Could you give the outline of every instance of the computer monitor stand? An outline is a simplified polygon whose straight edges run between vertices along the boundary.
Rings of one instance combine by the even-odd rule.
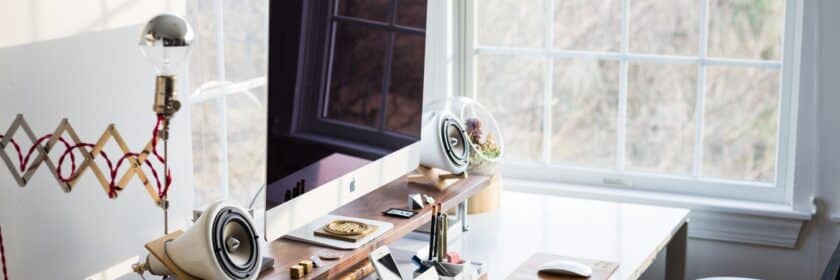
[[[368,219],[357,218],[330,214],[317,219],[303,227],[297,229],[284,236],[283,238],[331,248],[345,250],[351,250],[359,248],[390,230],[395,226],[391,223]],[[345,220],[354,221],[376,226],[376,230],[355,242],[344,241],[315,235],[315,231],[321,228],[331,222],[338,220]]]

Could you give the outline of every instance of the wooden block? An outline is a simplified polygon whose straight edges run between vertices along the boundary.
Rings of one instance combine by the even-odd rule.
[[[303,260],[298,264],[304,268],[304,274],[308,274],[312,272],[314,268],[314,263],[310,260]]]
[[[536,253],[521,265],[510,275],[505,279],[510,280],[540,279],[543,280],[578,280],[582,279],[597,280],[604,280],[609,279],[618,268],[619,264],[612,262],[565,257],[544,253]],[[542,273],[538,273],[539,267],[544,264],[555,260],[571,260],[580,262],[588,265],[592,268],[593,272],[589,278],[585,278],[569,276],[562,276],[550,275]]]
[[[451,185],[461,180],[468,178],[468,176],[466,172],[459,174],[454,174],[443,170],[423,166],[419,166],[416,171],[418,172],[407,176],[408,181],[414,183],[431,186],[440,191],[444,190]]]
[[[293,279],[300,279],[304,277],[306,275],[304,266],[299,265],[294,265],[289,268],[290,277]]]
[[[145,245],[145,247],[151,254],[157,258],[175,275],[176,279],[181,280],[199,280],[199,278],[194,277],[189,274],[185,272],[175,265],[173,261],[166,255],[164,247],[166,242],[170,240],[175,240],[183,234],[183,231],[179,230],[165,236],[150,242]]]

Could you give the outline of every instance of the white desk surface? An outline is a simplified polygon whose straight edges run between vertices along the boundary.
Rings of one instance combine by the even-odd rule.
[[[686,221],[690,210],[623,203],[607,202],[512,192],[503,192],[501,207],[493,212],[469,216],[470,231],[461,236],[460,249],[463,256],[469,259],[487,262],[490,279],[504,279],[533,254],[539,252],[544,252],[565,256],[618,262],[620,266],[611,279],[636,279],[648,268],[660,251],[664,249],[673,236]]]

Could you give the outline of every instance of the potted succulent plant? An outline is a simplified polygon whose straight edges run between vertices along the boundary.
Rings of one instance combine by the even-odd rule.
[[[468,171],[469,175],[482,175],[490,177],[490,186],[469,199],[468,208],[470,214],[492,211],[499,206],[502,189],[502,180],[496,165],[502,160],[504,153],[504,139],[497,122],[490,112],[480,103],[467,97],[457,96],[431,102],[426,110],[449,111],[456,115],[466,127],[466,131],[471,149]]]
[[[502,160],[504,152],[504,144],[501,130],[492,114],[480,103],[472,99],[464,97],[455,97],[448,101],[454,113],[459,116],[466,127],[468,138],[472,147],[468,170],[468,174],[490,176],[491,183],[488,187],[471,198],[468,203],[469,213],[480,213],[494,210],[499,206],[501,194],[503,189],[501,176],[497,169],[498,163]]]
[[[474,152],[470,154],[469,172],[474,174],[495,175],[496,171],[496,163],[500,158],[502,153],[502,149],[495,134],[491,132],[484,132],[482,120],[476,117],[470,117],[466,119],[467,133]]]

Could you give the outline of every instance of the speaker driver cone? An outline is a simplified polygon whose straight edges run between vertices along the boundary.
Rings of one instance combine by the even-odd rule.
[[[446,138],[442,139],[444,149],[447,156],[456,166],[463,166],[468,163],[469,151],[465,131],[461,124],[453,118],[448,117],[443,120],[441,127],[442,130],[440,135]]]
[[[248,235],[248,231],[247,227],[238,221],[234,221],[224,226],[223,232],[226,239],[225,240],[224,247],[226,252],[235,266],[242,267],[246,266],[254,249],[249,242],[241,242],[252,238]]]
[[[258,255],[258,236],[255,230],[245,217],[246,214],[235,208],[231,207],[227,207],[218,212],[213,224],[213,247],[215,256],[223,271],[232,279],[247,279],[256,274],[259,262]]]

